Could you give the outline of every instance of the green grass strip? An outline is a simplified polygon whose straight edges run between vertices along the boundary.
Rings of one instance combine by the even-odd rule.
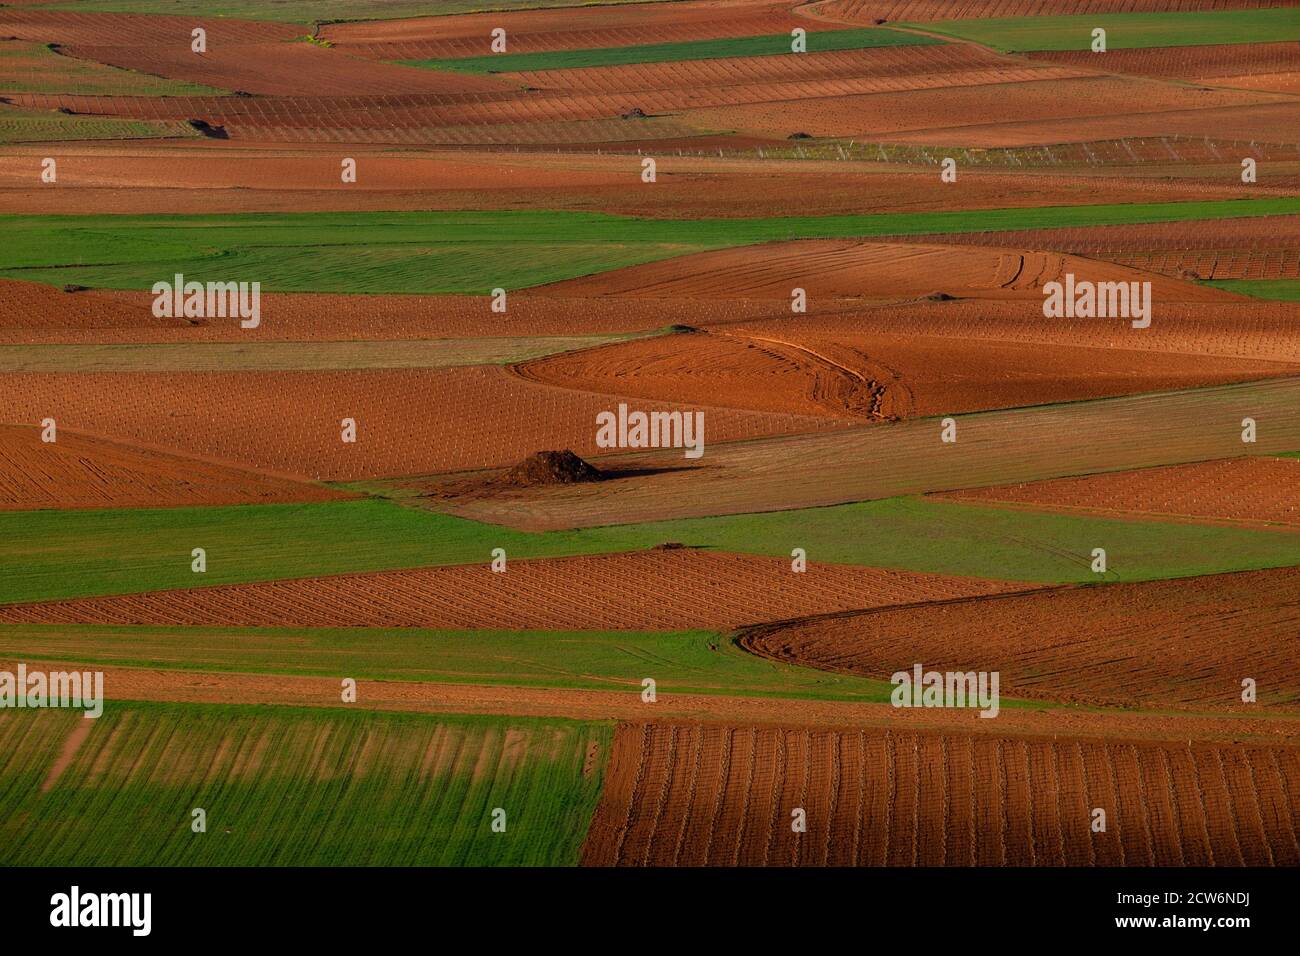
[[[1058,51],[1089,51],[1093,42],[1092,31],[1097,28],[1105,29],[1107,50],[1228,44],[1267,43],[1300,40],[1300,7],[1261,9],[1182,12],[1106,13],[1081,15],[1021,17],[957,20],[903,25],[980,43],[1005,52]],[[1105,53],[1097,53],[1097,64],[1104,67]]]
[[[1242,218],[1300,213],[1300,196],[1199,202],[1062,206],[963,211],[743,219],[660,220],[584,212],[543,211],[236,214],[186,216],[0,216],[0,226],[8,240],[0,249],[0,276],[57,284],[74,283],[93,287],[146,289],[179,273],[198,281],[260,281],[263,291],[486,294],[495,286],[517,289],[707,250],[781,240],[954,233]],[[629,165],[629,182],[634,182],[640,166]]]
[[[506,53],[455,59],[422,59],[399,61],[409,66],[478,74],[565,69],[776,55],[802,55],[792,53],[792,38],[790,34],[770,35],[600,48],[514,54]],[[810,31],[806,39],[807,53],[812,53],[885,47],[941,44],[943,40],[880,28]]]

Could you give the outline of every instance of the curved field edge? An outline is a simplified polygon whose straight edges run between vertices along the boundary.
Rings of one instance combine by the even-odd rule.
[[[0,710],[0,865],[46,866],[437,865],[574,865],[600,793],[613,727],[605,723],[489,716],[431,716],[325,709],[111,702],[94,721],[70,710]],[[206,813],[206,832],[192,832],[194,809]],[[506,830],[492,831],[493,810],[505,810]],[[83,740],[70,739],[86,723],[92,725]]]
[[[1195,202],[1038,207],[971,211],[742,219],[663,220],[567,211],[390,212],[140,216],[128,215],[0,216],[0,225],[12,239],[0,252],[0,276],[57,284],[71,283],[103,288],[148,289],[181,273],[188,279],[259,281],[263,291],[488,294],[493,286],[516,290],[707,250],[785,240],[854,238],[1203,220],[1300,213],[1300,197]],[[638,166],[629,166],[629,186],[635,186]]]
[[[372,499],[319,504],[82,511],[41,511],[0,513],[0,604],[437,565],[489,563],[493,548],[504,548],[510,560],[633,551],[671,542],[726,551],[788,558],[793,547],[804,547],[809,561],[901,569],[991,579],[1045,583],[1147,580],[1300,564],[1300,534],[1288,531],[1014,511],[932,499],[896,498],[838,506],[561,531],[525,532]],[[1093,548],[1106,548],[1109,568],[1104,576],[1091,571]],[[207,572],[191,571],[191,551],[206,548]]]
[[[347,675],[355,679],[567,688],[640,694],[642,680],[650,676],[665,693],[888,702],[890,689],[888,682],[766,660],[739,647],[732,638],[706,631],[668,632],[589,631],[457,631],[434,629],[345,628],[341,629],[108,626],[84,625],[0,625],[0,654],[27,661],[74,661],[91,665],[312,676]]]

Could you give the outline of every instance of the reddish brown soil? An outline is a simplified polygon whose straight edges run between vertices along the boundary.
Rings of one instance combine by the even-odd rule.
[[[764,0],[691,0],[666,6],[654,3],[575,7],[560,9],[501,12],[358,22],[326,25],[320,33],[341,51],[381,59],[454,58],[489,54],[490,30],[496,25],[507,29],[509,53],[609,47],[784,33],[795,27],[817,30],[817,26],[792,15],[789,3]]]
[[[1300,45],[1292,43],[1233,44],[1108,51],[1101,66],[1109,73],[1150,76],[1195,81],[1205,84],[1230,86],[1290,93],[1300,92]],[[1054,51],[1027,54],[1035,60],[1095,69],[1099,67],[1097,55],[1090,52]]]
[[[820,0],[798,9],[801,13],[830,20],[870,25],[878,19],[893,21],[932,21],[953,19],[1082,14],[1112,12],[1183,11],[1225,9],[1253,9],[1288,6],[1291,0],[1148,0]]]
[[[1211,127],[1219,135],[1273,142],[1294,142],[1293,121],[1297,107],[1282,97],[1267,93],[1181,88],[1158,81],[1121,77],[1039,78],[1030,70],[1009,70],[1001,81],[899,92],[873,92],[868,95],[840,95],[837,90],[807,91],[800,98],[797,123],[802,131],[822,137],[869,137],[894,142],[957,147],[1021,146],[1188,132],[1183,123],[1190,119],[1198,137]],[[787,136],[792,119],[788,105],[773,101],[698,108],[687,114],[692,121],[709,128],[735,130],[755,135]],[[1221,115],[1228,118],[1223,125],[1207,121]]]
[[[810,507],[914,494],[1234,456],[1241,453],[1239,421],[1248,416],[1271,425],[1259,432],[1258,454],[1300,449],[1300,378],[1233,386],[985,413],[959,418],[958,442],[944,446],[939,440],[940,422],[930,418],[838,430],[832,433],[757,440],[711,448],[695,467],[681,468],[681,458],[663,453],[601,458],[600,468],[641,469],[641,473],[615,482],[521,491],[514,495],[439,505],[467,517],[531,529],[564,528]],[[1147,362],[1146,353],[1133,353],[1134,363]]]
[[[55,443],[42,443],[40,426],[0,425],[0,511],[45,508],[79,508],[157,507],[325,501],[353,497],[347,493],[299,481],[141,447],[133,447],[60,428]]]
[[[223,89],[279,96],[364,95],[439,92],[499,91],[510,86],[490,77],[464,75],[372,62],[296,40],[306,31],[300,25],[215,18],[92,14],[31,9],[0,11],[0,34],[34,42],[58,42],[66,55]],[[207,52],[198,55],[191,50],[191,31],[198,26],[207,31]]]
[[[489,296],[281,294],[262,293],[263,323],[256,329],[242,330],[237,319],[213,319],[196,326],[184,320],[154,318],[151,311],[152,295],[147,292],[96,290],[65,293],[53,286],[0,279],[0,344],[75,343],[216,342],[357,341],[598,334],[655,330],[676,322],[702,324],[768,316],[779,310],[771,301],[725,301],[620,302],[612,299],[568,299],[511,292],[508,316],[491,312]]]
[[[1296,193],[1300,180],[1268,162],[1261,183],[1240,185],[1238,172],[1185,166],[1150,176],[1136,169],[1119,176],[1102,170],[1046,169],[1035,174],[977,166],[961,170],[960,187],[942,183],[934,171],[850,162],[816,163],[817,189],[809,189],[810,164],[794,161],[678,156],[681,145],[653,144],[661,174],[655,188],[640,188],[637,156],[427,151],[391,155],[365,146],[350,146],[347,153],[359,161],[359,182],[346,185],[339,183],[340,145],[323,143],[264,148],[228,140],[197,143],[110,145],[62,144],[57,190],[37,182],[46,146],[11,147],[0,160],[0,212],[53,214],[82,212],[165,213],[498,208],[563,208],[655,217],[828,215],[951,209],[954,188],[959,188],[964,209],[1090,203],[1101,191],[1115,203],[1223,199]],[[1046,230],[1039,234],[1021,232],[978,244],[1075,252],[1039,235],[1072,235],[1083,230]],[[1264,228],[1255,226],[1251,241],[1264,238]],[[1232,235],[1219,239],[1229,249]]]
[[[596,413],[617,408],[617,397],[527,383],[497,365],[425,370],[375,370],[319,372],[85,373],[13,373],[0,377],[0,421],[37,421],[52,416],[63,426],[132,442],[146,442],[197,455],[319,479],[340,480],[429,473],[511,465],[539,448],[568,447],[586,458],[596,452]],[[746,438],[835,427],[823,418],[706,408],[706,445]],[[341,420],[355,419],[358,439],[350,444],[341,442]],[[681,404],[643,402],[644,410],[689,410]]]
[[[758,628],[741,638],[741,645],[763,657],[882,679],[921,663],[926,671],[998,671],[1002,695],[1089,705],[1219,711],[1300,710],[1300,660],[1288,646],[1300,615],[1300,567],[1150,582],[1045,590],[1029,594],[956,600]],[[1258,703],[1242,702],[1242,679],[1250,677],[1258,683]]]
[[[1096,513],[1149,518],[1188,517],[1237,522],[1281,524],[1300,528],[1300,460],[1274,457],[1249,457],[986,488],[951,493],[943,497],[976,502],[1023,505],[1042,510]]]
[[[1300,819],[1300,751],[1290,748],[1011,738],[890,731],[826,731],[663,724],[620,724],[616,734],[605,786],[583,850],[583,865],[860,866],[1077,866],[1294,865],[1300,861],[1295,829]],[[1105,832],[1092,833],[1093,808],[1106,810]],[[792,810],[806,813],[806,832],[793,833]]]
[[[645,630],[730,629],[744,623],[1024,589],[1032,585],[902,571],[815,563],[796,577],[788,560],[681,549],[656,550],[580,558],[508,561],[505,573],[493,573],[486,553],[482,565],[419,569],[19,605],[0,606],[0,622],[296,627],[406,627],[517,630]]]
[[[608,295],[651,297],[787,298],[797,286],[811,297],[915,299],[937,291],[959,298],[1027,299],[1042,302],[1043,286],[1072,272],[1078,281],[1152,281],[1153,302],[1239,302],[1244,297],[1192,283],[1141,274],[1125,267],[1053,253],[993,248],[836,240],[802,240],[703,252],[533,288],[533,293],[581,297]]]
[[[676,398],[710,405],[867,421],[987,410],[1223,384],[1300,373],[1300,365],[1244,359],[1058,345],[1047,353],[1035,343],[921,336],[915,333],[886,335],[819,334],[802,329],[794,318],[772,333],[732,331],[659,337],[550,356],[514,367],[523,379],[564,387],[665,401]]]
[[[908,335],[966,341],[975,340],[1057,347],[1070,346],[1121,353],[1156,352],[1194,356],[1229,356],[1293,364],[1300,361],[1300,329],[1295,322],[1295,305],[1286,302],[1180,303],[1154,304],[1151,328],[1135,329],[1122,320],[1069,319],[1045,320],[1039,304],[1028,302],[920,302],[864,308],[843,303],[838,310],[830,304],[821,314],[729,322],[724,331],[770,338],[799,337],[855,343],[881,336]]]

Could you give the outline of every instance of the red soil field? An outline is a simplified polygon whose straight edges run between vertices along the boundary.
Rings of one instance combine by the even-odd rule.
[[[945,302],[916,302],[865,307],[833,300],[822,313],[797,316],[786,314],[763,320],[745,320],[729,323],[725,331],[767,338],[803,337],[849,343],[905,333],[924,338],[988,341],[1058,347],[1067,346],[1126,353],[1136,362],[1135,352],[1159,352],[1192,356],[1228,356],[1291,364],[1300,363],[1300,330],[1295,321],[1295,305],[1283,302],[1248,301],[1218,304],[1172,302],[1153,305],[1152,327],[1138,330],[1123,320],[1073,319],[1044,320],[1040,306],[1030,302],[957,301]]]
[[[237,319],[211,319],[197,326],[184,319],[154,318],[151,293],[103,289],[66,293],[52,286],[0,279],[0,344],[74,343],[237,342],[254,346],[259,342],[397,340],[617,333],[661,329],[672,323],[700,324],[762,318],[780,310],[771,301],[724,301],[694,300],[623,302],[612,299],[572,299],[511,292],[508,316],[491,312],[489,296],[391,295],[341,295],[306,293],[262,293],[263,322],[257,329],[242,329]]]
[[[807,162],[676,155],[680,147],[646,144],[658,157],[660,180],[655,188],[629,188],[629,178],[640,175],[636,156],[429,150],[396,155],[367,146],[350,147],[347,154],[358,160],[360,175],[357,184],[339,184],[340,145],[325,143],[278,147],[208,140],[198,143],[60,146],[58,190],[37,182],[46,146],[11,147],[0,160],[0,212],[52,214],[85,212],[162,213],[502,208],[590,209],[654,218],[827,215],[860,212],[943,210],[952,207],[953,185],[941,183],[934,170],[851,162],[818,163],[818,189],[809,190]],[[1114,203],[1214,199],[1294,193],[1300,177],[1281,178],[1271,163],[1262,182],[1246,187],[1233,170],[1163,169],[1159,178],[1129,172],[1122,176],[1100,170],[1050,169],[1033,173],[970,166],[961,171],[962,206],[969,209],[1090,203],[1102,190]],[[1072,251],[1037,236],[1088,234],[1085,230],[1005,233],[977,244]],[[1236,220],[1249,225],[1251,241],[1263,241],[1268,227],[1253,220]],[[948,236],[926,240],[948,244]],[[1300,222],[1295,216],[1270,220]]]
[[[590,6],[358,22],[325,25],[319,34],[349,54],[388,60],[473,57],[490,54],[490,30],[498,26],[507,29],[508,53],[611,47],[787,33],[796,26],[815,31],[820,27],[792,14],[789,2],[769,0],[692,0],[669,5],[652,3]],[[835,28],[836,24],[825,24],[822,29]]]
[[[1087,705],[1246,712],[1262,709],[1300,712],[1300,660],[1289,645],[1300,617],[1300,567],[1159,581],[1044,590],[1024,595],[944,601],[756,628],[741,638],[741,646],[763,657],[884,680],[921,662],[927,671],[999,671],[1002,695]],[[1242,702],[1242,679],[1258,681],[1258,703]]]
[[[296,40],[305,32],[301,25],[211,18],[77,13],[31,9],[0,11],[0,34],[32,42],[59,42],[65,55],[224,89],[279,96],[336,94],[353,95],[423,92],[490,91],[510,88],[487,76],[471,76],[372,62]],[[207,52],[198,55],[191,49],[191,31],[197,26],[207,31]]]
[[[133,624],[271,627],[409,627],[459,629],[550,630],[645,630],[732,629],[743,623],[1033,588],[1024,584],[882,569],[815,564],[794,580],[788,560],[681,549],[657,550],[600,556],[511,561],[505,574],[491,572],[486,553],[482,565],[416,569],[18,605],[0,605],[0,622]]]
[[[13,373],[0,376],[0,421],[35,422],[51,416],[62,426],[128,441],[154,443],[186,453],[325,480],[346,480],[506,466],[540,449],[570,448],[584,457],[596,454],[596,414],[617,407],[618,398],[524,382],[496,365],[422,370],[148,373]],[[823,418],[706,408],[706,445],[741,439],[835,427]],[[341,419],[355,418],[358,441],[347,445],[340,440]],[[640,410],[688,411],[684,405],[643,402]]]
[[[1045,356],[1041,347],[1023,343],[924,337],[906,333],[868,336],[806,334],[793,319],[771,335],[738,332],[660,337],[551,356],[514,366],[521,377],[561,387],[629,395],[662,401],[677,398],[711,405],[861,420],[878,420],[1003,408],[1226,383],[1300,373],[1300,366],[1244,360],[1058,346]]]
[[[1200,137],[1208,127],[1220,135],[1271,142],[1296,142],[1297,105],[1278,95],[1260,92],[1182,88],[1159,81],[1124,77],[1038,78],[1030,71],[1012,72],[1000,83],[843,96],[836,90],[804,92],[798,111],[799,130],[820,137],[869,137],[890,142],[959,147],[988,147],[1051,144],[1123,137],[1192,133]],[[769,102],[693,109],[685,116],[698,125],[759,135],[787,136],[793,119],[787,104]]]
[[[51,508],[85,509],[96,508],[191,506],[324,501],[352,497],[349,493],[276,476],[181,456],[154,449],[128,446],[100,438],[59,429],[55,443],[42,443],[40,427],[0,424],[0,511]]]
[[[1259,432],[1257,453],[1267,454],[1300,449],[1300,378],[983,413],[960,418],[960,439],[949,446],[939,442],[939,421],[922,419],[842,429],[828,434],[771,438],[714,447],[692,468],[680,469],[680,459],[664,453],[609,457],[600,466],[644,471],[615,482],[515,490],[503,496],[440,504],[440,508],[466,517],[528,529],[568,528],[811,507],[897,496],[1227,457],[1241,454],[1240,420],[1246,415],[1271,424]],[[1147,362],[1147,355],[1134,352],[1134,362]]]
[[[1186,517],[1221,521],[1280,524],[1300,528],[1300,460],[1275,457],[1246,457],[1156,468],[954,492],[943,497],[975,502],[1022,505],[1044,510],[1108,514],[1159,519]]]
[[[1137,272],[1125,267],[1053,253],[1007,249],[848,240],[798,240],[691,254],[533,288],[533,294],[558,294],[577,297],[616,296],[651,297],[789,298],[796,287],[805,289],[809,297],[862,298],[919,298],[937,291],[961,298],[1024,299],[1042,301],[1044,284],[1073,273],[1079,281],[1152,281],[1152,302],[1236,302],[1243,297],[1222,290]]]
[[[619,724],[602,795],[583,848],[582,864],[594,866],[1062,866],[1294,865],[1300,861],[1300,750],[1278,747],[1128,742],[881,731],[848,731],[669,724]],[[1092,833],[1094,807],[1106,811],[1105,832]],[[793,833],[792,810],[806,813],[806,832]]]
[[[1100,65],[1109,73],[1149,76],[1195,81],[1201,83],[1289,93],[1300,92],[1300,45],[1292,43],[1231,44],[1108,51]],[[1096,69],[1098,65],[1097,55],[1090,52],[1053,51],[1026,54],[1035,60]]]
[[[820,0],[798,9],[804,14],[847,23],[872,24],[877,18],[892,21],[931,21],[955,19],[1136,12],[1271,8],[1288,6],[1292,0]]]

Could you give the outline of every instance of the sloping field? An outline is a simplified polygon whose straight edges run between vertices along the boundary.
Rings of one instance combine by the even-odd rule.
[[[6,711],[0,719],[0,862],[5,866],[241,865],[573,865],[600,791],[610,729],[597,724],[493,718],[399,716],[347,711],[131,704],[114,701],[97,720],[87,722],[75,711]],[[205,810],[207,832],[191,832],[192,810]],[[492,812],[507,809],[506,832],[492,832]],[[91,729],[69,754],[60,751],[86,723]]]
[[[697,725],[619,724],[604,789],[581,856],[584,865],[868,866],[1073,866],[1292,865],[1300,861],[1295,831],[1300,815],[1300,751],[1256,746],[1124,743],[1118,740],[1043,739],[888,731],[847,732]],[[806,832],[793,832],[791,813],[800,808],[806,815]],[[1105,832],[1091,830],[1095,807],[1106,811]]]
[[[0,260],[0,276],[102,287],[147,289],[178,271],[188,276],[255,277],[266,291],[487,294],[493,287],[517,289],[711,249],[796,239],[835,239],[918,233],[938,233],[1287,215],[1300,210],[1300,197],[1221,201],[1014,208],[990,210],[752,219],[651,220],[592,213],[545,211],[250,214],[213,216],[7,216],[0,220],[15,240]],[[161,278],[159,261],[170,263]],[[91,257],[95,264],[71,265]]]
[[[863,93],[1012,81],[1024,78],[1058,78],[1091,75],[1093,68],[1041,70],[1047,64],[1015,62],[968,43],[882,47],[860,52],[815,52],[786,56],[735,57],[722,60],[695,60],[667,63],[579,68],[520,69],[508,75],[510,79],[544,90],[577,93],[621,92],[638,93],[657,90],[688,90],[702,88],[730,92],[732,103],[776,99],[770,88],[773,84],[800,83],[827,83],[826,92]]]
[[[339,145],[324,143],[297,149],[193,139],[163,144],[68,145],[59,152],[59,190],[44,188],[33,179],[46,150],[32,146],[0,156],[0,212],[72,215],[91,207],[103,213],[189,213],[444,209],[479,207],[590,210],[654,218],[797,216],[857,212],[946,210],[952,206],[953,190],[930,170],[855,161],[818,164],[817,190],[807,190],[809,166],[800,160],[726,158],[678,155],[681,146],[663,148],[661,189],[628,189],[629,156],[543,152],[407,151],[395,154],[371,146],[350,148],[361,172],[357,183],[339,184]],[[1235,198],[1292,192],[1300,177],[1280,177],[1269,162],[1264,181],[1245,187],[1220,152],[1221,169],[1171,165],[1159,179],[1111,167],[1082,176],[1077,168],[1027,173],[1023,169],[978,165],[978,154],[959,153],[962,205],[968,209],[1074,205],[1094,201],[1102,190],[1111,203]],[[1077,251],[1022,236],[991,239],[985,245]],[[1111,147],[1136,164],[1142,159],[1143,144],[1134,143]],[[1261,225],[1250,234],[1254,242],[1281,242]],[[620,136],[640,122],[610,119],[597,122],[621,125]],[[1232,234],[1215,240],[1232,249]],[[677,122],[670,117],[657,117],[653,123]]]
[[[1091,12],[1083,15],[1063,16],[981,17],[976,20],[944,20],[925,26],[932,32],[974,41],[1004,51],[1068,50],[1089,50],[1093,28],[1106,29],[1106,51],[1138,48],[1263,43],[1285,40],[1300,40],[1300,18],[1294,8],[1252,9],[1107,13]]]
[[[891,686],[884,682],[776,663],[739,649],[731,639],[706,631],[565,631],[383,629],[349,627],[344,629],[159,627],[83,625],[6,625],[0,628],[4,652],[27,662],[76,660],[95,667],[106,666],[148,672],[164,667],[191,675],[215,673],[238,680],[238,675],[283,676],[333,678],[343,674],[365,681],[434,683],[472,693],[471,687],[600,691],[639,698],[643,678],[653,674],[658,694],[724,697],[724,706],[738,699],[887,703]],[[310,703],[334,705],[338,695]]]
[[[130,446],[62,429],[53,443],[43,443],[39,426],[0,425],[0,510],[24,510],[38,508],[90,508],[151,507],[329,501],[349,497],[347,493],[308,483],[181,456],[156,449]]]
[[[865,298],[917,298],[938,291],[960,298],[1028,299],[1042,301],[1044,285],[1072,273],[1077,279],[1098,282],[1152,281],[1152,301],[1233,301],[1230,297],[1191,283],[1140,274],[1130,269],[1057,253],[981,247],[817,240],[810,240],[704,252],[532,289],[533,293],[581,297],[608,295],[639,297],[689,298],[707,295],[725,298],[789,298],[796,287],[805,289],[809,297]]]
[[[1066,51],[1034,53],[1031,59],[1095,69],[1100,66],[1109,72],[1194,81],[1205,84],[1292,93],[1300,91],[1300,49],[1295,42],[1256,42],[1258,43],[1168,47],[1108,52],[1102,62],[1090,51]]]
[[[692,470],[632,476],[619,482],[616,495],[604,484],[572,486],[455,504],[455,513],[481,520],[531,528],[563,528],[821,506],[911,494],[1236,456],[1242,453],[1241,421],[1252,416],[1261,426],[1256,453],[1288,451],[1300,447],[1300,380],[1284,380],[976,414],[959,418],[957,442],[941,443],[941,423],[932,419],[860,427],[828,434],[760,440],[711,449]],[[673,464],[665,455],[640,455],[634,461],[644,468]],[[633,465],[633,459],[609,459],[609,464]]]
[[[1235,9],[1245,10],[1289,6],[1292,0],[1132,0],[820,0],[800,9],[803,13],[820,18],[846,22],[871,22],[877,18],[895,22],[905,20],[927,21],[991,17],[1016,17],[1059,14],[1125,13],[1156,10],[1169,12]]]
[[[517,362],[573,350],[582,350],[622,340],[623,336],[500,337],[488,338],[296,343],[292,342],[152,344],[148,349],[135,345],[44,345],[0,346],[0,372],[181,372],[439,368]]]
[[[796,580],[788,560],[674,549],[564,559],[509,562],[505,573],[493,573],[486,560],[482,564],[175,591],[45,604],[0,606],[0,623],[29,623],[265,627],[388,627],[525,630],[622,630],[731,629],[741,624],[847,610],[999,593],[1028,587],[1022,584],[839,565],[815,565]]]
[[[724,331],[706,335],[666,336],[543,358],[513,367],[522,378],[555,386],[666,401],[677,399],[752,410],[875,421],[1053,403],[1223,384],[1298,373],[1300,364],[1089,348],[1058,345],[1046,355],[1040,346],[1006,341],[924,337],[914,334],[858,336],[806,334],[794,317],[767,334]]]
[[[425,59],[403,60],[408,65],[467,73],[512,73],[716,59],[774,56],[794,57],[791,34],[767,35],[696,40],[667,43],[563,50],[515,54],[511,53],[452,59]],[[870,29],[823,31],[806,37],[808,54],[887,47],[937,45],[944,42],[932,37],[886,29]]]
[[[455,76],[366,61],[298,40],[304,33],[302,26],[196,16],[148,16],[55,11],[46,8],[0,9],[0,34],[27,42],[57,42],[67,56],[212,88],[275,96],[393,94],[417,92],[490,91],[509,88],[487,77]],[[191,48],[191,31],[198,26],[206,31],[206,52],[197,55]]]
[[[984,341],[1086,348],[1114,353],[1157,352],[1195,356],[1230,356],[1288,363],[1300,362],[1300,329],[1296,326],[1293,306],[1245,300],[1211,307],[1193,303],[1154,304],[1151,328],[1135,330],[1124,320],[1072,319],[1044,321],[1040,304],[984,301],[972,302],[913,302],[866,307],[831,302],[821,314],[794,316],[787,314],[759,320],[743,319],[711,327],[720,332],[764,338],[796,337],[853,343],[907,331],[910,335],[963,341]]]
[[[820,26],[792,14],[788,2],[753,2],[749,0],[687,0],[667,6],[655,3],[632,3],[613,10],[603,3],[565,9],[512,12],[508,20],[509,52],[517,53],[675,42],[781,33],[788,35],[795,26],[815,31]],[[349,54],[387,60],[470,57],[488,53],[491,16],[438,15],[379,21],[326,24],[319,34]]]
[[[507,314],[492,313],[490,296],[391,295],[387,296],[263,293],[261,299],[262,323],[257,329],[243,329],[237,317],[198,320],[154,318],[152,293],[120,290],[88,290],[69,294],[42,283],[0,280],[0,342],[10,345],[47,343],[108,345],[225,343],[247,348],[269,343],[316,343],[342,349],[342,343],[480,340],[483,350],[506,349],[510,341],[629,335],[663,328],[675,322],[698,325],[763,317],[785,308],[766,301],[679,300],[668,303],[588,299],[579,300],[510,292]],[[166,354],[166,350],[150,350],[142,354]],[[501,340],[494,347],[488,338]]]
[[[1229,459],[1033,483],[1000,486],[949,493],[945,497],[973,502],[1021,505],[1039,509],[1150,518],[1187,517],[1223,521],[1278,524],[1300,527],[1300,460],[1267,456]]]
[[[1255,572],[1044,591],[1015,596],[942,602],[758,628],[740,639],[745,648],[772,659],[880,679],[922,663],[924,669],[944,672],[999,671],[1001,692],[1011,696],[1092,705],[1166,709],[1251,711],[1262,707],[1294,713],[1300,706],[1300,663],[1288,644],[1300,619],[1300,567]],[[1259,703],[1242,701],[1244,678],[1256,681]]]
[[[0,376],[0,421],[35,422],[49,416],[67,427],[130,442],[157,444],[192,454],[324,480],[359,479],[506,466],[538,450],[568,448],[585,457],[596,454],[597,413],[617,408],[618,398],[525,382],[499,366],[472,366],[455,368],[261,372],[157,372],[11,373]],[[708,407],[706,444],[835,427],[824,418]],[[642,411],[698,411],[678,403],[642,402]],[[341,441],[342,422],[349,417],[356,423],[356,442]],[[203,396],[229,396],[228,402],[203,401]]]
[[[1295,104],[1265,92],[1193,89],[1141,78],[1102,76],[1067,78],[1035,74],[1027,67],[1023,73],[978,85],[841,95],[835,90],[806,93],[795,116],[783,102],[755,102],[691,109],[686,117],[707,128],[783,138],[798,130],[816,137],[870,137],[896,143],[915,143],[951,147],[994,147],[1040,145],[1126,137],[1191,133],[1199,137],[1210,127],[1219,135],[1270,142],[1294,142]]]
[[[56,142],[172,138],[192,138],[198,135],[191,127],[179,121],[155,121],[122,119],[103,117],[72,116],[52,111],[19,110],[2,107],[0,111],[0,143]]]
[[[104,95],[187,96],[217,94],[218,90],[193,84],[168,80],[146,73],[127,71],[64,55],[44,45],[18,40],[0,40],[0,92],[47,92]]]

